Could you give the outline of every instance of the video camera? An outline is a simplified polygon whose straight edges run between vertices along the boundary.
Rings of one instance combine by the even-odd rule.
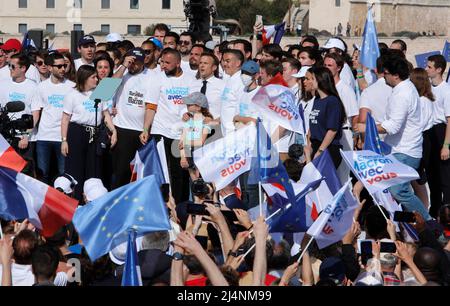
[[[17,131],[24,132],[29,129],[33,128],[33,119],[32,115],[23,114],[20,119],[11,120],[8,114],[22,112],[25,108],[25,104],[20,101],[11,101],[6,104],[5,107],[0,107],[0,134],[11,144],[17,134]]]

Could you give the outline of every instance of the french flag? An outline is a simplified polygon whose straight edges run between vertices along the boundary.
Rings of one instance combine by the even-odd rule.
[[[130,163],[131,170],[132,174],[131,181],[132,182],[142,179],[147,176],[151,175],[155,175],[160,185],[164,183],[168,183],[169,181],[168,169],[165,156],[164,144],[162,140],[157,144],[153,138],[144,146],[137,151],[134,159]],[[164,163],[160,162],[164,160]]]
[[[43,236],[50,237],[64,225],[70,223],[78,204],[78,201],[69,197],[55,189],[35,179],[23,174],[7,168],[0,167],[0,217],[6,220],[18,220],[27,219],[35,226],[40,229]]]
[[[27,163],[10,145],[4,138],[4,137],[0,135],[0,166],[12,169],[18,172],[21,172],[25,167]]]
[[[280,44],[281,40],[284,35],[286,22],[283,22],[278,24],[274,25],[265,26],[262,32],[263,40],[263,45],[271,44],[270,43],[270,41],[272,37],[274,37],[273,42],[275,44]]]
[[[324,177],[324,179],[316,190],[308,194],[305,198],[307,206],[309,206],[311,210],[311,219],[316,220],[319,214],[333,198],[334,195],[338,192],[342,185],[338,177],[333,163],[327,149],[322,154],[304,167],[300,180],[301,184],[308,184],[321,178]]]

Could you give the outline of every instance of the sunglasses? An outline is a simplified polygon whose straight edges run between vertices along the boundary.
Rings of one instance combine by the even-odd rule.
[[[149,55],[155,51],[156,50],[152,50],[151,49],[147,50],[144,50],[144,53],[147,55]]]
[[[65,68],[67,68],[68,65],[66,64],[62,64],[58,65],[53,65],[51,66],[59,69],[60,69],[64,67]]]
[[[10,70],[14,70],[20,66],[17,66],[13,64],[8,64]]]
[[[36,63],[39,67],[43,65],[45,63],[42,61],[37,61]]]
[[[181,45],[189,45],[192,43],[190,41],[180,40],[179,43]]]

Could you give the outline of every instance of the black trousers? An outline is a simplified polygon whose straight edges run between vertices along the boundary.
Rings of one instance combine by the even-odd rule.
[[[164,136],[155,134],[151,136],[157,142],[163,139],[165,148],[166,158],[170,179],[171,184],[172,192],[176,204],[189,200],[190,180],[189,173],[181,167],[180,162],[180,153],[178,147],[179,140],[170,139]]]
[[[75,188],[74,196],[77,200],[82,201],[83,187],[85,181],[91,178],[99,178],[101,172],[100,170],[101,162],[100,158],[97,154],[95,141],[89,142],[91,135],[85,126],[70,122],[67,135],[68,147],[69,152],[65,160],[65,172],[73,177],[78,183]]]
[[[112,189],[115,189],[130,183],[131,177],[131,173],[130,162],[134,159],[137,150],[138,150],[142,147],[142,143],[140,142],[139,135],[142,133],[139,131],[133,130],[116,127],[117,133],[117,142],[111,152],[113,170],[112,179]]]
[[[327,149],[330,155],[334,165],[337,170],[342,161],[342,157],[340,153],[340,149],[342,149],[342,145],[338,145],[330,144]],[[311,139],[312,150],[313,150],[311,158],[314,158],[314,156],[317,152],[322,142],[322,141]]]
[[[450,203],[450,160],[442,161],[440,157],[440,153],[445,139],[446,124],[442,123],[434,126],[429,130],[429,144],[430,146],[429,161],[426,165],[426,170],[430,191],[430,215],[433,217],[437,217],[440,208],[443,203],[446,204]]]

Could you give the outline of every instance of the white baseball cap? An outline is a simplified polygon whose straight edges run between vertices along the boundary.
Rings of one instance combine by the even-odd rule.
[[[128,242],[124,242],[118,245],[109,252],[109,256],[112,262],[119,266],[124,264],[126,260],[126,255]],[[141,236],[136,238],[136,244],[137,252],[141,251],[142,249],[142,243],[143,237]]]
[[[123,40],[122,36],[118,33],[111,33],[106,36],[106,41],[109,42],[114,42],[121,41]]]
[[[325,49],[337,48],[343,51],[346,49],[344,44],[340,39],[334,38],[330,38],[322,48]]]
[[[301,67],[300,71],[295,74],[292,75],[292,77],[297,78],[302,78],[306,76],[306,72],[312,67],[310,66],[305,66]]]
[[[72,193],[74,188],[78,183],[72,176],[68,174],[64,174],[56,179],[54,182],[54,187],[55,189],[60,188],[65,194],[69,194]]]
[[[86,180],[84,184],[83,190],[87,200],[89,201],[93,201],[107,193],[108,193],[108,191],[104,186],[101,180],[97,178],[91,178],[87,180]]]

